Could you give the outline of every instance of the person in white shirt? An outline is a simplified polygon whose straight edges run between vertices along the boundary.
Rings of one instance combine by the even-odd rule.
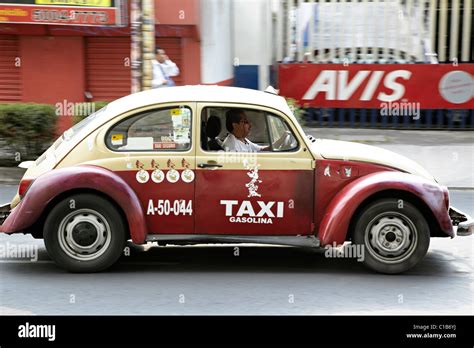
[[[251,129],[251,124],[244,110],[236,108],[228,110],[226,114],[226,129],[230,132],[222,144],[225,151],[238,152],[258,152],[267,150],[271,150],[270,146],[260,146],[250,141],[247,137]],[[274,142],[273,146],[280,146],[288,133],[284,133],[281,138]]]
[[[166,53],[159,45],[156,49],[156,60],[153,60],[152,64],[153,66],[153,73],[152,88],[166,87],[170,87],[175,85],[175,84],[171,77],[179,75],[179,69],[175,63],[170,60]]]

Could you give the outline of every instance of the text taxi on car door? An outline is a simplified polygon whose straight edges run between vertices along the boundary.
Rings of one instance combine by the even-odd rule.
[[[307,137],[283,97],[270,93],[231,87],[207,86],[185,86],[141,92],[116,100],[68,130],[43,154],[29,165],[13,201],[3,208],[0,230],[5,233],[30,233],[36,238],[43,238],[49,255],[60,266],[72,272],[91,272],[104,270],[117,261],[128,239],[137,244],[155,241],[161,244],[238,243],[258,243],[318,248],[350,242],[363,246],[365,253],[364,263],[373,270],[385,273],[400,273],[419,263],[428,250],[430,237],[451,237],[472,234],[474,224],[472,219],[449,205],[449,193],[431,175],[413,161],[386,150],[362,144]]]

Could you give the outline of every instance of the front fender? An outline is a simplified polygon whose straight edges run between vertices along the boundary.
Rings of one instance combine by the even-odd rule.
[[[375,193],[387,190],[396,190],[408,192],[415,195],[425,203],[427,207],[431,210],[441,230],[449,236],[454,237],[454,233],[451,220],[448,214],[448,201],[447,189],[433,182],[418,176],[410,174],[397,172],[379,172],[367,175],[355,180],[343,188],[331,201],[326,210],[319,229],[318,234],[322,246],[326,245],[330,245],[335,242],[338,246],[345,241],[351,220],[355,212],[362,202]]]
[[[111,171],[98,166],[84,165],[69,167],[49,171],[36,179],[28,190],[26,195],[21,201],[13,210],[2,226],[2,232],[11,233],[22,231],[33,225],[37,221],[48,205],[55,197],[67,191],[79,189],[90,189],[99,191],[110,197],[113,200],[121,207],[126,216],[131,237],[135,244],[140,244],[144,243],[146,237],[147,231],[144,213],[139,200],[135,193],[124,180]]]

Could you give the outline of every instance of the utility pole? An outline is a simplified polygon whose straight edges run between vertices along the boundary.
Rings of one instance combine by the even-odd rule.
[[[154,0],[131,0],[131,65],[132,69],[131,76],[131,92],[134,93],[145,90],[150,89],[153,75],[152,62],[155,56],[155,21]]]

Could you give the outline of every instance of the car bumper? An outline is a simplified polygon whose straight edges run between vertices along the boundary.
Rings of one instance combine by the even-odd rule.
[[[456,234],[459,236],[468,236],[473,234],[474,230],[474,219],[468,215],[453,207],[449,207],[449,215],[452,221],[453,227],[457,227]]]

